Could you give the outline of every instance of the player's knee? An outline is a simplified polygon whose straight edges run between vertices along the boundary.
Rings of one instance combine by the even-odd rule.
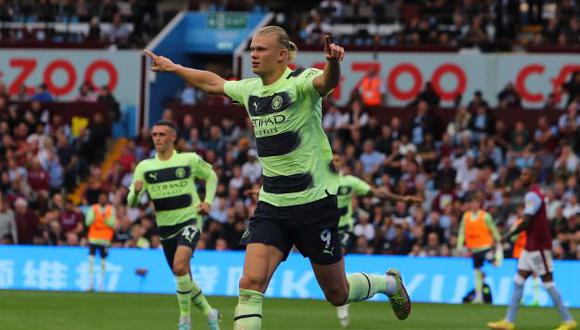
[[[548,289],[555,287],[555,283],[552,281],[548,281],[550,282],[543,282],[543,285],[546,290],[550,290]]]
[[[348,294],[346,290],[343,290],[339,288],[333,288],[335,289],[325,290],[325,292],[324,292],[326,300],[332,304],[334,306],[341,306],[345,305],[348,299]]]
[[[189,273],[189,265],[185,263],[174,263],[172,268],[173,272],[176,276],[181,276],[185,275]]]
[[[260,276],[244,274],[241,278],[239,282],[239,286],[241,289],[245,289],[263,292],[265,287],[267,286],[266,280],[266,276]]]
[[[514,277],[514,283],[517,285],[523,285],[525,282],[525,278],[520,275],[521,274],[516,274]]]

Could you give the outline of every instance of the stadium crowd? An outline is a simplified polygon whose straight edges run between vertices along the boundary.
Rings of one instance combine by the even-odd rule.
[[[516,46],[572,48],[580,45],[580,12],[576,1],[523,0],[485,1],[463,0],[335,0],[290,2],[250,0],[242,1],[224,0],[217,4],[207,1],[191,1],[189,8],[195,10],[240,11],[262,11],[267,9],[278,13],[277,24],[285,25],[288,31],[292,32],[299,45],[319,45],[322,36],[331,32],[337,43],[352,47],[419,46],[452,47],[478,47],[486,51],[511,50]]]
[[[167,13],[159,13],[156,1],[117,1],[107,0],[103,1],[85,0],[76,1],[30,0],[0,0],[0,41],[7,42],[12,45],[17,45],[21,43],[45,43],[65,44],[69,47],[75,44],[91,44],[103,47],[114,45],[119,48],[141,48],[158,33],[163,25],[171,17],[162,17]]]
[[[142,48],[177,11],[187,8],[191,10],[218,11],[276,12],[276,24],[285,26],[299,43],[299,47],[303,45],[319,45],[322,35],[331,32],[338,43],[352,47],[422,46],[449,47],[476,47],[488,51],[500,51],[513,50],[515,46],[572,48],[580,45],[580,10],[574,0],[553,1],[545,0],[506,0],[502,1],[444,0],[346,0],[302,1],[298,4],[285,1],[246,0],[242,1],[223,0],[218,2],[198,0],[188,1],[181,5],[168,1],[101,1],[85,0],[81,1],[27,0],[0,0],[0,22],[8,24],[0,24],[0,40],[14,43],[30,41],[75,44],[92,44],[104,47],[111,45],[121,48]],[[59,22],[65,27],[71,24],[86,24],[80,29],[58,27]]]
[[[580,158],[580,108],[573,77],[565,113],[553,124],[542,116],[535,127],[526,127],[522,122],[508,123],[493,118],[486,101],[478,94],[464,106],[459,107],[453,120],[446,123],[436,122],[428,93],[422,93],[412,105],[418,111],[411,125],[404,127],[398,117],[393,117],[388,124],[380,125],[377,117],[367,111],[355,94],[347,107],[326,103],[323,124],[334,150],[344,158],[345,165],[341,172],[355,175],[376,186],[384,186],[399,194],[423,196],[423,205],[412,205],[369,197],[354,199],[356,241],[349,248],[350,253],[446,256],[463,254],[456,246],[459,223],[469,198],[476,195],[484,199],[484,208],[491,213],[500,230],[507,231],[522,214],[524,191],[518,177],[522,168],[535,168],[548,199],[548,211],[552,224],[555,257],[562,259],[580,259]],[[113,247],[160,248],[151,204],[145,195],[138,208],[127,208],[125,201],[136,163],[154,153],[149,130],[145,128],[124,146],[119,159],[111,171],[103,175],[101,166],[110,132],[101,115],[96,115],[87,128],[74,137],[68,123],[48,111],[38,98],[48,97],[41,87],[29,102],[20,103],[17,95],[9,100],[4,87],[0,87],[0,194],[0,243],[8,244],[87,245],[86,229],[83,224],[84,212],[103,193],[108,194],[110,203],[116,208],[117,219]],[[168,108],[162,118],[178,123],[178,150],[195,151],[214,166],[219,178],[218,189],[198,249],[241,249],[238,242],[256,205],[255,190],[260,187],[261,167],[258,161],[251,123],[240,124],[226,116],[217,122],[187,113],[179,118]],[[89,182],[80,206],[75,205],[67,196],[81,179]],[[500,93],[497,100],[501,105],[506,93]],[[78,97],[86,96],[82,88]]]
[[[385,0],[348,1],[334,0],[320,1],[318,7],[297,16],[299,24],[293,28],[305,44],[319,44],[321,35],[332,33],[342,45],[368,46],[431,45],[454,47],[478,47],[490,50],[509,49],[514,45],[574,47],[580,45],[580,30],[579,19],[580,11],[573,0],[555,1],[478,1],[421,0],[411,1]],[[336,27],[349,24],[358,28],[341,30]],[[493,43],[503,43],[503,48],[493,47]],[[379,25],[384,25],[383,29],[375,28]],[[338,31],[345,31],[341,35]]]

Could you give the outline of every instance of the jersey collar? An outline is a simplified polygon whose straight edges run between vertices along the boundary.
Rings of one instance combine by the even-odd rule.
[[[288,67],[287,67],[283,74],[282,74],[278,80],[273,83],[269,85],[262,85],[262,88],[268,90],[272,89],[276,87],[286,80],[286,77],[293,71]]]
[[[169,159],[165,160],[161,160],[159,157],[158,153],[155,154],[155,159],[161,161],[165,161],[169,160],[174,157],[177,153],[177,152],[174,148],[172,155]]]

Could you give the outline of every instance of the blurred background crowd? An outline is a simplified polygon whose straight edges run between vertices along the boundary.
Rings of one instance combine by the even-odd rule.
[[[369,197],[354,198],[355,239],[349,253],[427,256],[453,256],[463,254],[456,247],[459,223],[470,196],[479,195],[502,233],[510,229],[523,212],[524,189],[518,176],[523,168],[534,168],[545,193],[554,241],[554,252],[557,259],[580,259],[580,73],[575,73],[560,87],[565,100],[559,110],[554,95],[549,96],[543,113],[561,111],[559,117],[540,115],[532,126],[521,121],[506,122],[498,113],[521,107],[519,95],[511,83],[497,92],[498,109],[491,109],[480,93],[460,97],[452,109],[440,109],[440,99],[428,82],[418,98],[404,110],[417,114],[409,121],[392,114],[387,121],[376,107],[362,97],[361,85],[351,92],[351,100],[341,107],[327,100],[324,105],[323,125],[334,151],[345,159],[341,173],[356,175],[374,186],[383,186],[398,194],[422,196],[424,203],[414,205]],[[119,119],[118,104],[106,86],[83,85],[79,90],[76,104],[103,103],[107,111],[95,115],[85,128],[79,129],[52,107],[53,97],[44,85],[18,87],[18,93],[10,93],[0,78],[0,244],[87,245],[84,211],[104,193],[116,209],[117,219],[113,247],[160,248],[152,205],[145,196],[137,208],[126,208],[125,200],[136,163],[154,154],[149,129],[144,127],[137,137],[119,143],[111,138],[111,124]],[[286,26],[305,47],[318,43],[322,34],[332,32],[337,42],[354,46],[432,45],[500,50],[505,46],[555,46],[575,49],[579,42],[579,6],[573,1],[445,1],[332,0],[299,4],[303,11],[291,11],[283,1],[218,1],[216,5],[201,1],[189,1],[190,9],[225,10],[277,10],[276,22]],[[185,85],[168,104],[162,118],[178,124],[178,150],[197,152],[213,166],[219,177],[218,191],[197,249],[241,249],[238,243],[256,206],[256,196],[251,192],[260,186],[261,174],[251,124],[226,115],[217,119],[198,113],[179,112],[173,105],[202,105],[209,111],[216,101]],[[34,40],[101,42],[105,46],[140,48],[171,18],[171,5],[165,11],[152,1],[0,1],[0,42],[19,43]],[[90,23],[89,31],[60,31],[59,25],[77,21]],[[25,22],[43,22],[37,29],[7,27]],[[436,115],[436,109],[455,113],[450,121]],[[113,162],[107,162],[113,145],[117,146]],[[197,186],[203,195],[203,182]],[[389,97],[381,90],[381,98]]]

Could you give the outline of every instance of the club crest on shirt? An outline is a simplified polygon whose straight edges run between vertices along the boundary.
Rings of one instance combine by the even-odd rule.
[[[175,176],[179,179],[183,179],[184,178],[186,174],[185,172],[186,172],[184,168],[180,167],[178,168],[177,168],[175,172]]]
[[[283,103],[283,99],[280,95],[276,95],[272,100],[271,105],[272,109],[275,110],[275,111],[280,109]]]

